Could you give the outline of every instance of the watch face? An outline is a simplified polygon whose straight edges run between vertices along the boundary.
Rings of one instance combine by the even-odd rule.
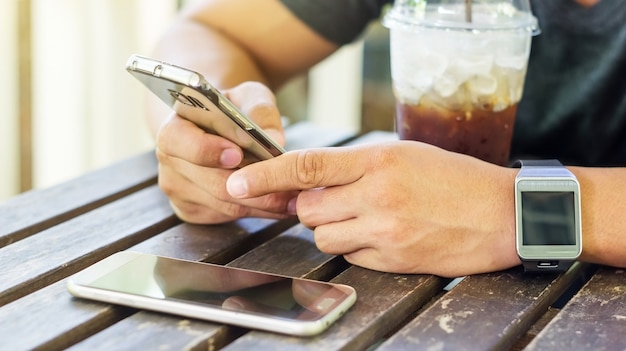
[[[540,180],[534,179],[523,179],[516,182],[516,211],[517,247],[518,253],[522,259],[574,259],[578,257],[581,251],[581,230],[579,196],[579,187],[577,181],[570,179],[562,180],[548,179],[544,178]]]
[[[523,231],[524,235],[522,237],[523,245],[576,245],[576,237],[574,192],[548,192],[530,191],[521,193],[522,223]]]

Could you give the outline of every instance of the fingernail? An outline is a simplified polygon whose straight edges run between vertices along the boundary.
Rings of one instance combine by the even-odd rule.
[[[223,150],[220,156],[220,163],[222,166],[231,168],[239,165],[241,161],[241,156],[238,150],[232,148],[228,148],[228,149]]]
[[[248,192],[247,183],[244,177],[237,174],[232,174],[228,179],[226,185],[228,193],[233,197],[238,198],[246,196]]]
[[[297,209],[296,211],[297,203],[297,197],[294,197],[288,202],[287,207],[287,213],[291,215],[297,215]]]

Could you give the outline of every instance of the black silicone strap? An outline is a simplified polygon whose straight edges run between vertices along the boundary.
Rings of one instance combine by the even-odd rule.
[[[548,159],[546,160],[519,160],[515,161],[514,166],[515,167],[519,168],[520,167],[563,167],[562,163],[559,161],[555,159]]]
[[[570,260],[522,260],[523,267],[526,272],[564,272],[568,270],[572,265],[576,261]]]

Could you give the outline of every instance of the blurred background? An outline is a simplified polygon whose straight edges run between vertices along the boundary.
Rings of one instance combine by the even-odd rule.
[[[182,6],[191,0],[0,0],[0,108],[0,202],[25,191],[54,185],[152,148],[154,143],[143,120],[142,100],[145,90],[124,69],[127,58],[134,53],[150,56],[151,48]],[[390,82],[387,31],[378,23],[373,23],[362,39],[342,49],[301,77],[297,77],[277,93],[280,110],[292,123],[303,120],[358,131],[393,129],[393,99]]]

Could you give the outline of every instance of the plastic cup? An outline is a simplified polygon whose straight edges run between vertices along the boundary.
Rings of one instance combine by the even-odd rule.
[[[383,22],[390,30],[390,47],[392,80],[396,102],[396,129],[401,139],[421,141],[452,151],[467,154],[495,164],[504,165],[508,164],[516,110],[522,95],[532,36],[539,33],[536,18],[532,15],[528,1],[502,0],[472,0],[470,6],[466,0],[444,1],[397,0],[385,16]]]

